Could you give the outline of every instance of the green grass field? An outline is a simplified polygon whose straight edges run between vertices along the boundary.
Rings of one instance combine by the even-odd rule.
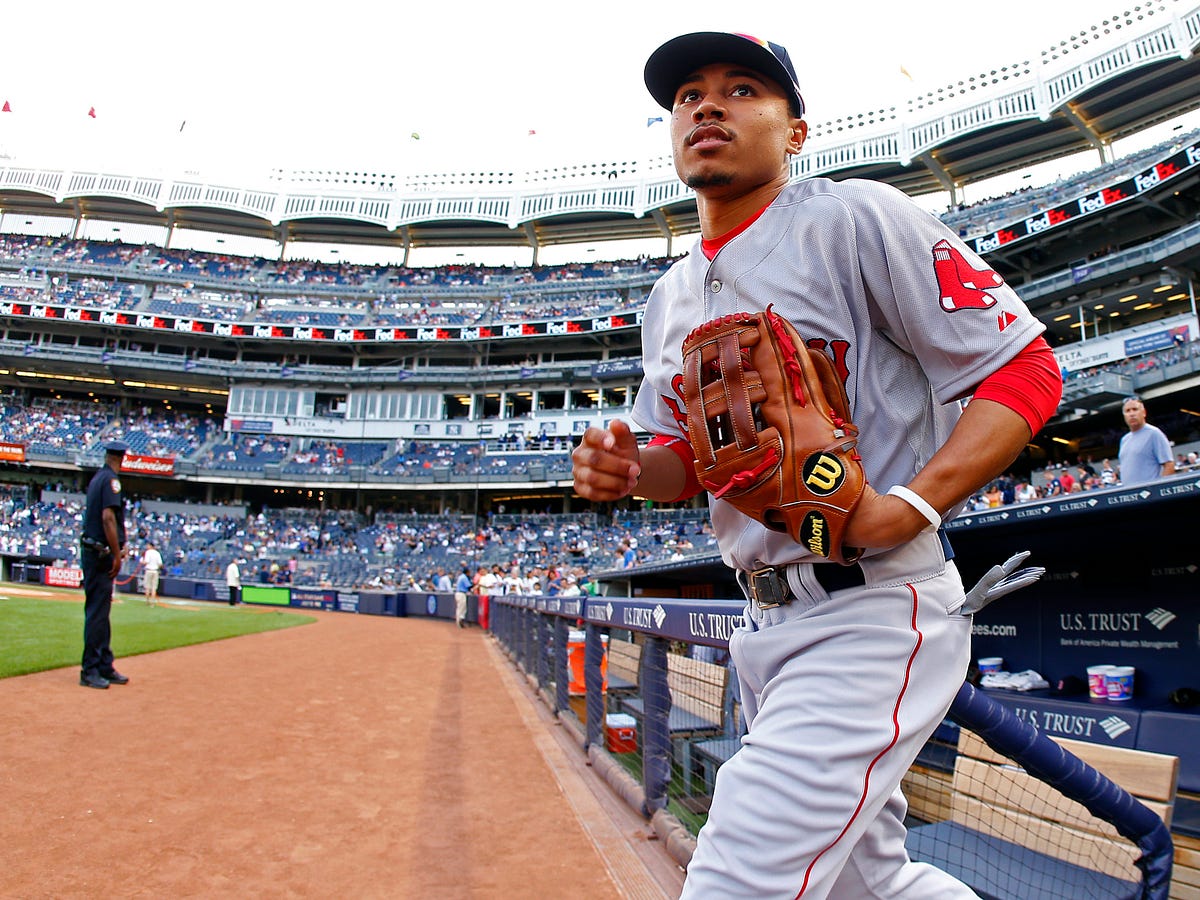
[[[141,598],[126,596],[112,607],[111,620],[113,629],[112,648],[117,658],[315,622],[314,617],[294,612],[213,604],[149,606]],[[82,650],[83,604],[51,599],[8,596],[0,583],[0,678],[70,666],[78,666]]]

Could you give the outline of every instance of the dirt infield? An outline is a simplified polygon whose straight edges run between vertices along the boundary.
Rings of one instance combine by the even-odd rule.
[[[0,848],[0,895],[7,897],[157,896],[348,897],[667,897],[678,886],[643,864],[645,832],[611,809],[549,721],[487,635],[438,621],[316,613],[315,624],[117,660],[132,684],[99,692],[78,686],[76,668],[0,680]]]

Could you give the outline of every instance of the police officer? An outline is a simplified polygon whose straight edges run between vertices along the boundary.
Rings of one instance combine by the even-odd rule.
[[[112,684],[126,685],[130,679],[114,669],[110,640],[111,636],[110,613],[114,580],[120,571],[125,551],[126,538],[120,480],[118,475],[127,445],[121,442],[111,442],[105,446],[105,465],[95,474],[88,485],[81,548],[81,557],[84,580],[85,602],[84,642],[80,685],[105,690]]]

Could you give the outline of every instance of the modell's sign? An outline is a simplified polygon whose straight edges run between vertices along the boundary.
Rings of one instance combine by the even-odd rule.
[[[24,462],[26,460],[25,445],[8,442],[0,442],[0,461]]]
[[[49,566],[42,569],[44,583],[49,586],[74,588],[78,588],[82,585],[83,574],[81,568],[70,566]]]
[[[175,474],[175,457],[160,457],[126,453],[124,457],[120,468],[122,472],[170,477]]]

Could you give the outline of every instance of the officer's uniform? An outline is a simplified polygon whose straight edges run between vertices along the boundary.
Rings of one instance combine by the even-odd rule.
[[[114,657],[110,647],[111,630],[110,615],[113,587],[111,548],[103,526],[103,509],[112,508],[115,514],[118,543],[123,551],[126,540],[121,486],[118,474],[119,462],[114,462],[110,454],[124,455],[128,448],[123,442],[113,442],[105,446],[105,464],[93,477],[88,485],[81,543],[81,558],[85,596],[84,642],[80,683],[87,687],[106,688],[112,683],[124,684],[129,680],[113,668]]]

